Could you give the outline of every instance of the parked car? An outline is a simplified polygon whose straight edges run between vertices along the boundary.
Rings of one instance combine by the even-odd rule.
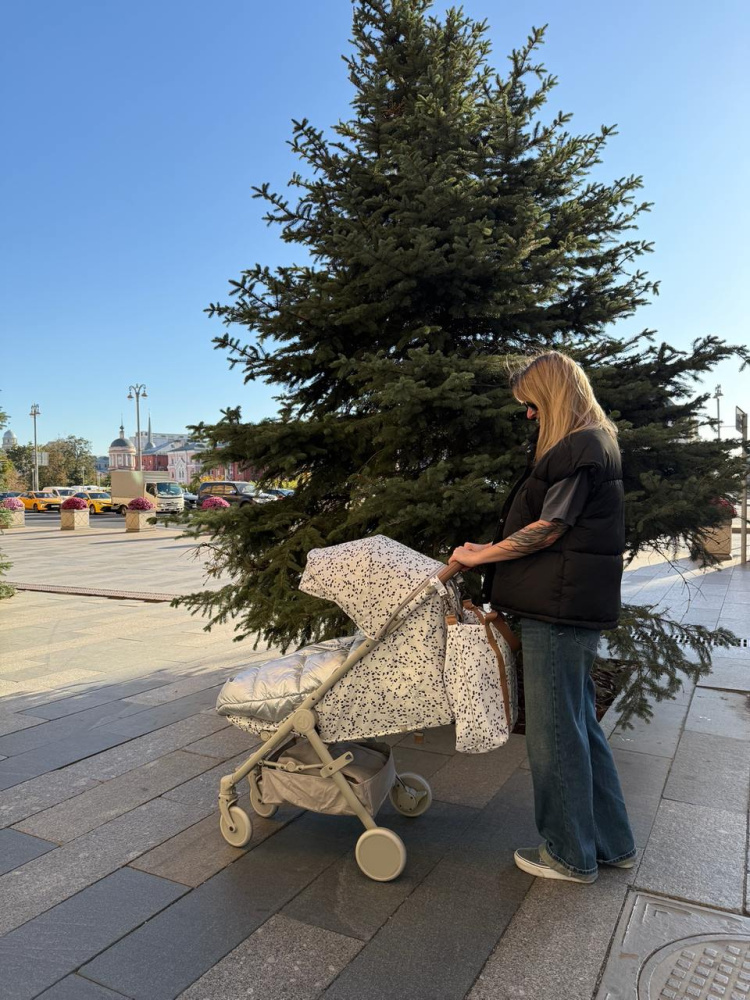
[[[58,497],[62,500],[67,497],[72,496],[76,493],[77,487],[68,487],[51,486],[43,488],[42,493]]]
[[[39,512],[49,510],[59,510],[64,497],[56,496],[50,493],[30,491],[20,494],[19,498],[27,511]]]
[[[21,491],[2,491],[0,494],[0,502],[6,499],[11,498],[16,498],[21,496]]]
[[[77,497],[83,499],[88,503],[90,514],[97,514],[112,511],[112,505],[110,493],[102,492],[81,491],[73,495]]]
[[[279,488],[267,488],[265,491],[266,493],[271,495],[278,499],[285,498],[283,497],[294,495],[295,491],[291,489]]]
[[[192,509],[196,507],[199,499],[197,494],[187,491],[183,491],[184,500],[186,509]]]
[[[254,483],[229,481],[210,481],[201,483],[198,490],[198,507],[210,496],[220,496],[230,504],[243,506],[247,504],[268,502],[274,498],[259,493]]]

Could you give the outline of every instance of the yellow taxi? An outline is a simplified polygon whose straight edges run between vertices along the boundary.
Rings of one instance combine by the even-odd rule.
[[[59,510],[63,498],[58,496],[41,492],[29,491],[20,494],[19,498],[24,505],[25,510],[37,512],[49,510]]]
[[[84,491],[73,494],[77,497],[86,501],[91,514],[100,514],[104,512],[108,512],[112,511],[111,494],[104,492],[98,492]]]

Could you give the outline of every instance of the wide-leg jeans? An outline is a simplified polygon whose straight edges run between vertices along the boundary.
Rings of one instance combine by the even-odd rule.
[[[609,863],[634,857],[635,845],[612,752],[595,714],[595,685],[590,675],[600,635],[598,631],[522,618],[523,660],[527,751],[533,780],[536,824],[545,846],[544,859],[560,870],[586,875],[597,872],[597,863]]]

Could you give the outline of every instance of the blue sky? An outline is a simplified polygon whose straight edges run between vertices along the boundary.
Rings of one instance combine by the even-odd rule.
[[[223,328],[202,313],[209,302],[226,300],[227,282],[256,261],[274,266],[295,256],[261,220],[262,204],[251,199],[251,185],[266,181],[281,189],[296,164],[286,145],[292,116],[326,126],[347,115],[350,92],[340,54],[347,49],[351,9],[348,0],[279,0],[275,3],[130,0],[128,4],[90,0],[4,4],[0,13],[3,162],[0,174],[3,237],[0,248],[0,400],[20,441],[31,439],[30,403],[41,404],[40,440],[73,433],[91,439],[96,453],[104,453],[124,414],[127,434],[134,434],[134,404],[125,399],[130,382],[147,383],[154,430],[179,433],[187,423],[215,420],[223,406],[241,404],[247,419],[274,414],[273,389],[243,383],[210,342]],[[660,298],[618,329],[623,336],[649,325],[678,348],[707,332],[737,343],[748,342],[746,307],[749,261],[747,82],[750,7],[743,0],[634,2],[616,5],[594,0],[527,0],[522,4],[466,0],[467,13],[490,21],[495,63],[503,68],[508,51],[523,42],[531,25],[550,24],[542,58],[560,80],[551,105],[574,112],[573,129],[590,132],[603,123],[618,123],[601,168],[603,177],[644,174],[644,197],[656,203],[640,232],[657,244],[647,268],[662,281]],[[724,416],[728,421],[736,403],[750,411],[750,377],[726,363],[708,381],[722,384]]]

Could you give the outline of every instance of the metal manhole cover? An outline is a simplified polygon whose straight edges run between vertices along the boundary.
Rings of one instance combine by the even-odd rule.
[[[750,1000],[750,938],[742,936],[733,937],[705,935],[671,943],[658,951],[643,965],[638,984],[638,1000],[719,1000]]]
[[[616,930],[596,1000],[750,1000],[750,917],[636,891],[628,899]]]

